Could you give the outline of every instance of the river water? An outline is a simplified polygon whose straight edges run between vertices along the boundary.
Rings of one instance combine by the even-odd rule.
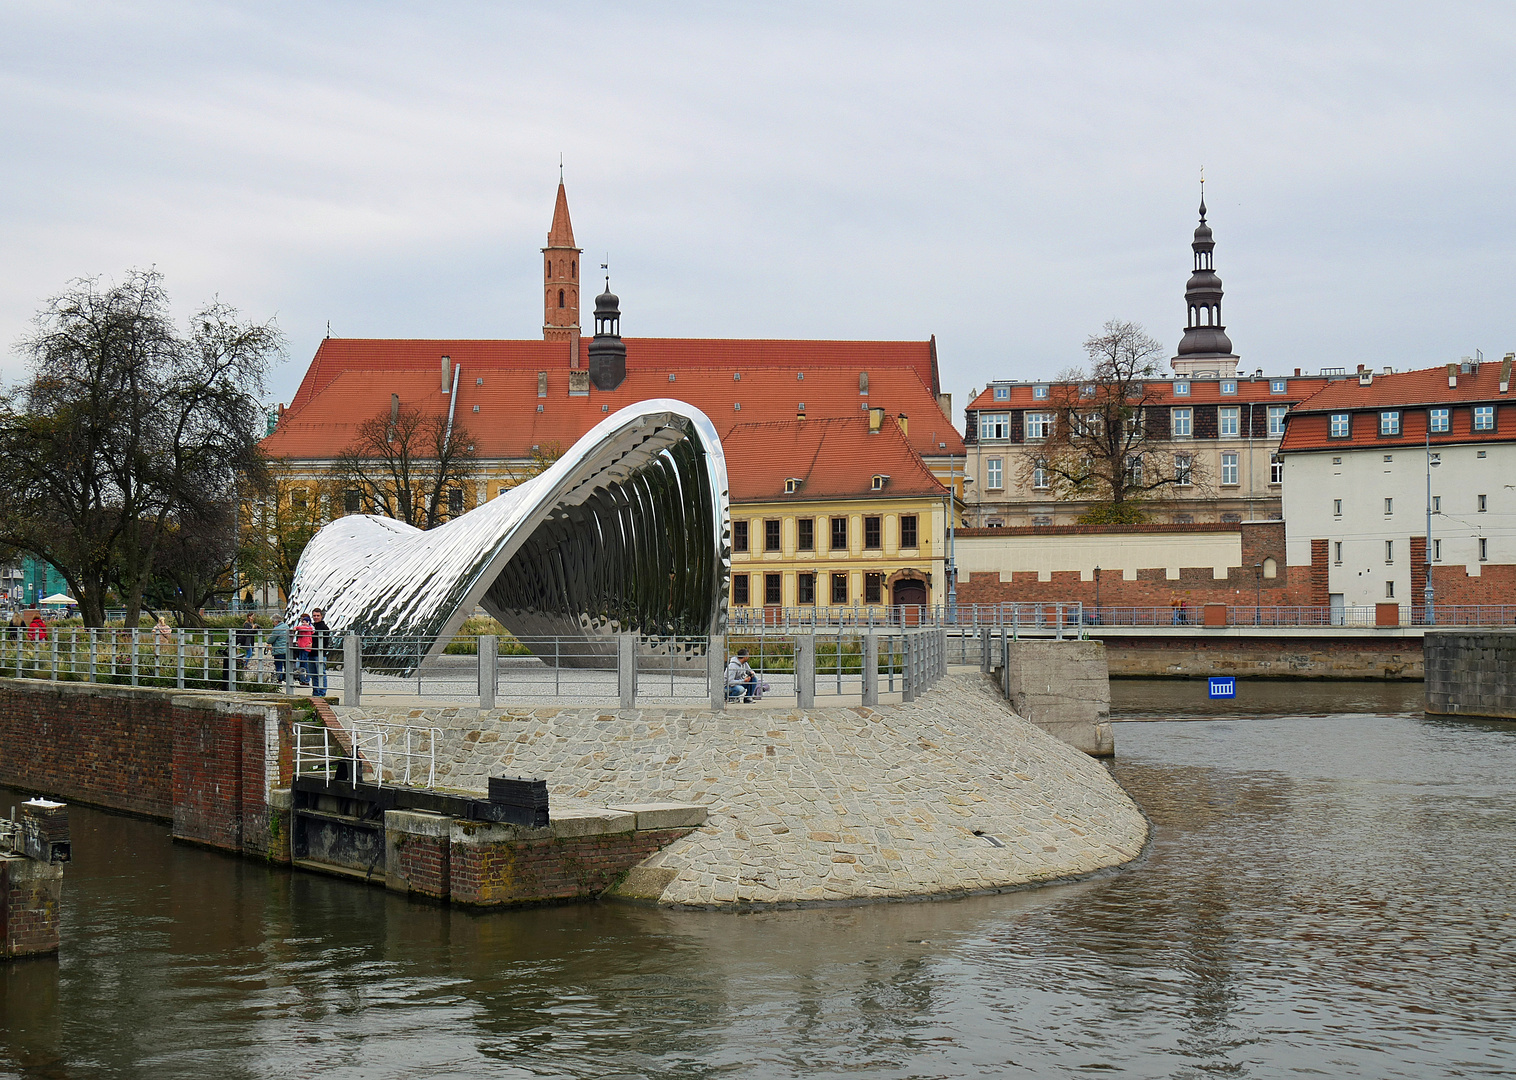
[[[1155,840],[1139,864],[1094,880],[991,898],[759,914],[671,913],[607,904],[485,915],[408,901],[348,882],[277,870],[170,842],[163,825],[75,808],[60,957],[7,964],[0,973],[0,1075],[35,1077],[975,1077],[979,1076],[1368,1077],[1510,1076],[1516,1069],[1516,725],[1423,718],[1417,685],[1241,687],[1243,699],[1217,720],[1200,683],[1116,684],[1117,739],[1116,774],[1154,819]]]

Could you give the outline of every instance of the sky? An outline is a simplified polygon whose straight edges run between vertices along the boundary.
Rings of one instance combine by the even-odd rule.
[[[1043,379],[1084,359],[1080,344],[1110,318],[1139,322],[1172,353],[1179,340],[1202,166],[1228,330],[1245,369],[1274,374],[1364,363],[1401,370],[1516,349],[1516,79],[1516,5],[1273,3],[641,4],[131,3],[0,0],[0,378],[12,386],[28,369],[15,347],[42,303],[74,279],[157,266],[181,316],[214,296],[285,331],[289,357],[272,372],[267,399],[287,402],[322,336],[527,338],[541,335],[540,266],[562,156],[576,236],[589,266],[608,260],[627,336],[936,339],[943,383],[958,405],[990,379]]]

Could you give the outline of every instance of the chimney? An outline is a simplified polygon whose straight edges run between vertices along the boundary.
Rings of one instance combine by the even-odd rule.
[[[391,406],[390,415],[391,423],[397,422],[400,404],[399,395],[392,392],[391,399]]]
[[[946,419],[951,423],[952,419],[952,397],[951,393],[943,393],[938,395],[938,401],[939,407]]]
[[[1499,392],[1504,395],[1508,392],[1513,361],[1516,361],[1516,353],[1506,353],[1503,359],[1500,372],[1499,387]]]
[[[860,396],[867,396],[869,392],[869,378],[867,372],[860,372],[859,379],[859,392]]]
[[[538,372],[537,387],[537,396],[544,399],[548,393],[548,373],[545,371]]]
[[[902,434],[908,435],[908,415],[901,413],[896,417]]]
[[[1457,387],[1458,365],[1450,362],[1446,365],[1448,385],[1450,389]]]
[[[1357,372],[1361,374],[1365,369],[1365,365],[1360,363],[1356,367]]]
[[[881,407],[872,407],[868,410],[869,416],[869,433],[876,434],[880,432],[884,416],[884,409]]]
[[[1294,375],[1297,377],[1301,376],[1302,372],[1302,369],[1298,367],[1294,369]]]
[[[445,355],[441,357],[440,365],[441,371],[441,388],[443,392],[447,392],[451,390],[451,361],[450,357]]]
[[[802,421],[806,419],[805,403],[803,402],[798,403],[796,419]]]

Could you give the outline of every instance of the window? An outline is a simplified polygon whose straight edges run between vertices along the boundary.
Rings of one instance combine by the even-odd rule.
[[[1441,561],[1442,556],[1441,551],[1441,539],[1435,539],[1432,541],[1433,561]]]
[[[1192,436],[1192,408],[1175,408],[1171,410],[1171,433],[1174,438],[1188,438]]]
[[[1238,454],[1234,452],[1221,454],[1221,485],[1226,486],[1238,486]]]
[[[797,577],[797,603],[801,605],[813,605],[815,601],[815,573],[799,573]]]
[[[1220,393],[1223,395],[1235,395],[1237,392],[1237,382],[1234,380],[1222,380],[1220,383]]]
[[[917,515],[911,515],[901,515],[900,520],[900,548],[918,548],[918,520]]]
[[[1487,495],[1483,494],[1479,494],[1477,497],[1477,511],[1482,513],[1487,511]]]
[[[1049,387],[1045,385],[1040,385],[1033,388],[1033,397],[1037,400],[1046,400],[1049,396]]]
[[[362,492],[356,489],[349,489],[345,492],[344,499],[344,507],[346,513],[357,513],[361,512],[362,506]]]
[[[830,540],[831,550],[846,550],[848,546],[848,519],[844,517],[831,517]]]
[[[1270,454],[1270,479],[1269,481],[1271,485],[1278,485],[1282,484],[1284,469],[1282,457],[1279,453],[1275,452]]]
[[[1144,482],[1143,455],[1139,453],[1128,455],[1126,462],[1126,477],[1128,485],[1141,486]]]
[[[1126,432],[1132,440],[1139,440],[1145,438],[1145,411],[1139,408],[1134,410],[1126,420]]]
[[[734,520],[732,524],[733,528],[733,551],[745,553],[749,551],[749,522],[745,520]]]
[[[877,550],[882,548],[882,537],[881,518],[877,516],[866,516],[863,521],[864,529],[864,548],[870,550]]]
[[[1052,413],[1042,412],[1027,412],[1025,416],[1025,436],[1027,440],[1039,440],[1048,438],[1052,433],[1054,417]]]
[[[1010,396],[1010,388],[1007,386],[996,386],[994,389],[994,400],[1001,401],[1009,400]]]
[[[1449,431],[1450,412],[1449,408],[1437,408],[1429,410],[1429,428],[1431,432],[1436,433]]]
[[[844,573],[832,573],[831,578],[831,604],[844,604],[848,603],[848,575]]]
[[[1195,521],[1192,514],[1177,514],[1172,517],[1172,522],[1176,524],[1191,524]]]
[[[1385,594],[1387,599],[1395,599],[1395,583],[1392,579],[1388,581],[1386,581],[1386,587]]]
[[[1334,516],[1338,517],[1342,516],[1342,511],[1343,499],[1333,499],[1333,512]]]
[[[882,602],[883,573],[865,573],[864,578],[864,603],[869,604],[878,604]]]
[[[464,511],[464,491],[460,488],[454,487],[448,489],[447,494],[448,513],[452,516],[461,515]]]
[[[1380,421],[1379,432],[1381,436],[1391,436],[1400,434],[1400,414],[1398,410],[1380,412]]]
[[[749,587],[749,577],[745,574],[738,574],[733,576],[733,606],[748,606],[750,602]]]
[[[764,576],[765,600],[765,605],[776,606],[782,604],[782,575],[778,573],[769,573]]]
[[[565,308],[565,290],[560,289],[558,293],[558,308]]]
[[[1473,430],[1478,431],[1492,431],[1495,427],[1494,406],[1476,406],[1473,410]]]
[[[1224,513],[1219,516],[1222,523],[1237,524],[1241,522],[1241,515],[1237,513]]]
[[[814,539],[815,522],[813,518],[802,518],[797,521],[797,551],[814,551],[815,546]]]
[[[1049,486],[1049,480],[1046,465],[1046,459],[1040,458],[1035,461],[1033,471],[1033,488],[1037,490],[1046,490]]]
[[[1481,536],[1478,540],[1478,557],[1479,561],[1488,561],[1488,539]]]
[[[1009,437],[1009,413],[980,413],[980,438],[985,440],[998,439],[1005,439]]]
[[[1281,379],[1276,379],[1270,381],[1270,392],[1273,394],[1282,394],[1287,392],[1287,380]]]
[[[1334,413],[1330,415],[1329,430],[1329,438],[1347,438],[1350,434],[1350,413]]]
[[[1269,438],[1281,438],[1284,434],[1287,406],[1269,406],[1267,411],[1268,423],[1267,433]]]
[[[1332,465],[1341,465],[1343,459],[1340,457],[1332,457]]]
[[[781,521],[777,519],[766,519],[764,523],[764,552],[778,552],[782,550],[781,535]]]
[[[1392,515],[1393,511],[1393,498],[1387,496],[1384,500],[1384,513],[1387,515]]]
[[[1084,383],[1079,388],[1079,396],[1082,398],[1093,398],[1097,389],[1093,383]]]
[[[1190,396],[1190,383],[1186,381],[1176,381],[1173,385],[1173,389],[1175,396]]]
[[[1431,509],[1434,514],[1441,514],[1441,499],[1440,494],[1436,496],[1432,496],[1432,505]]]
[[[1050,526],[1054,523],[1052,517],[1048,516],[1034,516],[1031,524],[1035,527],[1041,527]]]
[[[307,507],[307,494],[305,488],[293,488],[290,493],[290,506],[293,511],[304,511]]]
[[[1174,466],[1175,482],[1177,486],[1188,486],[1192,485],[1193,463],[1191,455],[1187,454],[1176,454],[1174,460]]]
[[[1385,540],[1385,564],[1392,564],[1394,560],[1394,540]]]
[[[1104,433],[1104,415],[1098,411],[1085,414],[1071,414],[1071,421],[1075,434],[1089,438],[1098,438]]]
[[[999,457],[986,459],[986,486],[991,489],[1001,489],[1003,485],[1003,461]]]
[[[1240,406],[1221,407],[1218,412],[1218,432],[1221,437],[1235,437],[1239,436],[1240,420]]]
[[[1483,450],[1478,450],[1475,457],[1482,459],[1487,457],[1487,452]]]
[[[1335,563],[1340,565],[1342,561],[1342,547],[1343,545],[1341,541],[1333,541],[1333,558]]]

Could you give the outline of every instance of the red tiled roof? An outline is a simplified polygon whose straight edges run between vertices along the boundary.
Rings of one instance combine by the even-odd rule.
[[[830,340],[626,338],[628,371],[676,372],[688,368],[725,368],[727,373],[773,367],[804,371],[814,367],[850,368],[855,394],[860,373],[874,380],[886,369],[909,369],[932,394],[939,393],[934,341],[834,341]],[[440,384],[440,358],[446,355],[466,371],[494,368],[562,373],[569,368],[571,344],[563,341],[523,340],[361,339],[324,338],[289,407],[299,411],[345,370],[426,370]],[[588,337],[580,343],[581,367],[587,367]]]
[[[1182,405],[1192,403],[1227,403],[1241,401],[1291,403],[1302,401],[1326,386],[1329,380],[1319,376],[1280,376],[1256,378],[1237,377],[1237,393],[1224,395],[1220,393],[1220,379],[1189,380],[1190,394],[1177,397],[1173,392],[1175,380],[1164,378],[1146,380],[1145,387],[1150,405]],[[1033,384],[1012,384],[1009,399],[995,400],[993,385],[981,392],[965,407],[969,410],[988,411],[1051,407],[1055,404],[1048,399],[1033,398]],[[1288,387],[1285,393],[1277,394],[1272,392],[1270,383],[1284,379]],[[1055,382],[1040,385],[1058,386]]]
[[[933,476],[892,417],[887,417],[878,432],[870,433],[868,416],[793,420],[735,424],[722,436],[733,503],[873,496],[883,498],[946,496],[948,490]],[[871,489],[875,474],[889,476],[885,485],[878,493]],[[786,481],[792,477],[801,480],[795,493],[786,495]]]
[[[1456,374],[1456,386],[1449,386],[1447,366],[1388,375],[1375,375],[1370,383],[1362,386],[1356,376],[1336,379],[1292,411],[1280,452],[1406,445],[1423,446],[1428,440],[1428,406],[1449,407],[1449,431],[1429,433],[1431,445],[1516,440],[1516,395],[1500,393],[1502,363],[1485,363],[1475,372]],[[1472,406],[1478,403],[1496,406],[1494,429],[1474,431]],[[1380,436],[1379,412],[1400,410],[1400,432],[1390,436]],[[1350,433],[1346,438],[1330,436],[1330,418],[1333,413],[1350,413]]]
[[[908,415],[911,447],[925,455],[964,454],[963,441],[912,368],[876,365],[870,373],[870,394],[860,395],[855,367],[724,366],[718,369],[670,367],[659,370],[632,370],[617,390],[569,397],[567,364],[488,365],[473,361],[459,345],[500,343],[426,342],[427,365],[329,371],[321,388],[285,411],[278,430],[262,442],[266,452],[278,458],[331,459],[349,445],[359,422],[390,410],[390,394],[399,394],[402,404],[438,414],[447,411],[449,395],[441,390],[439,357],[450,347],[453,362],[463,364],[455,421],[470,433],[479,458],[525,458],[534,446],[567,448],[609,413],[639,401],[665,397],[685,401],[705,411],[723,437],[739,423],[793,419],[803,401],[809,416],[858,415],[866,420],[869,405]],[[539,369],[548,371],[548,396],[537,397]],[[563,343],[503,343],[530,344],[564,350]]]

